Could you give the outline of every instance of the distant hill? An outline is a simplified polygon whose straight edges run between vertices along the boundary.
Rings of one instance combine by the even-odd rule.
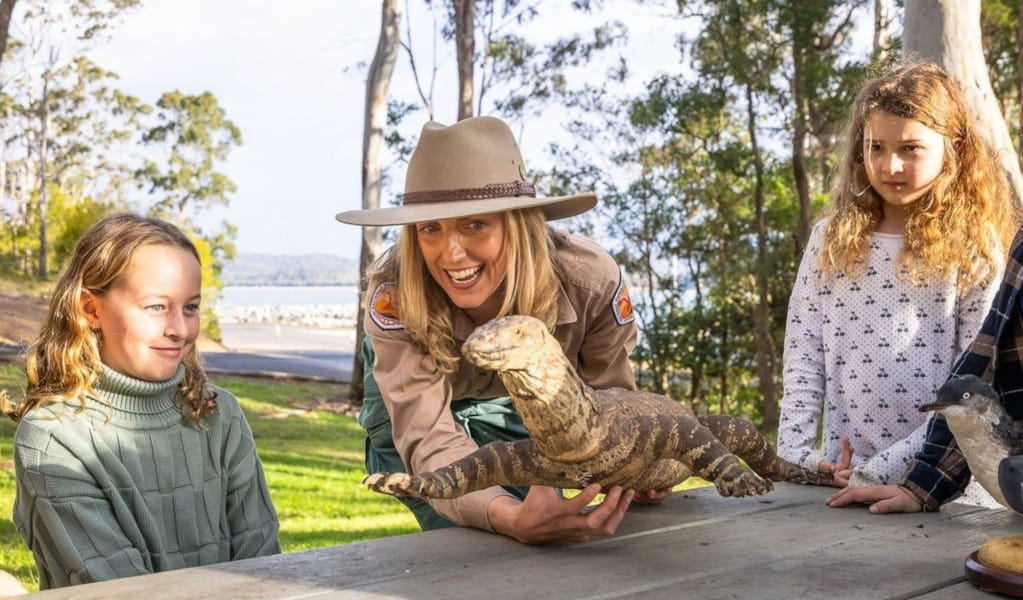
[[[358,260],[327,254],[285,255],[253,254],[239,254],[235,261],[225,265],[222,275],[223,285],[236,286],[340,285],[355,285],[358,281]]]

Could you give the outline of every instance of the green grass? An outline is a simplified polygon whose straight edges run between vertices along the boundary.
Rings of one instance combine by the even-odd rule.
[[[414,518],[397,500],[366,490],[360,483],[363,476],[363,432],[353,418],[314,408],[320,403],[347,397],[345,385],[236,377],[217,377],[215,382],[238,396],[252,426],[272,497],[280,517],[280,539],[284,553],[418,531]],[[31,590],[37,589],[38,583],[32,556],[18,535],[11,520],[15,488],[11,445],[16,424],[3,418],[0,422],[0,567],[12,573]],[[19,397],[24,384],[23,374],[17,366],[0,365],[0,389],[7,389]]]

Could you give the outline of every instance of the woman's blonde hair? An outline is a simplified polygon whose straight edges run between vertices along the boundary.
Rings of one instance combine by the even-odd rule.
[[[453,373],[461,359],[453,332],[452,312],[454,305],[429,273],[416,239],[416,224],[403,226],[397,241],[371,268],[367,275],[368,289],[373,290],[382,283],[392,281],[398,283],[398,308],[403,325],[419,348],[432,357],[441,373]],[[560,273],[555,254],[563,238],[549,227],[541,208],[530,208],[500,213],[504,223],[506,272],[502,287],[503,299],[497,318],[512,314],[530,315],[541,320],[550,328],[554,327],[558,312]]]
[[[960,89],[945,71],[933,63],[919,62],[891,66],[887,71],[866,83],[856,97],[846,132],[846,143],[835,186],[818,264],[825,274],[856,274],[865,261],[870,245],[870,236],[881,221],[884,201],[869,184],[864,157],[865,125],[869,117],[879,111],[920,122],[944,137],[943,167],[926,194],[912,204],[905,229],[905,243],[899,262],[916,284],[935,276],[943,278],[955,274],[961,287],[972,285],[987,274],[996,273],[1015,231],[1018,216],[1012,206],[1006,178],[994,155],[978,136],[972,124]]]
[[[28,348],[25,368],[27,383],[25,399],[16,407],[5,401],[4,412],[17,421],[36,407],[53,403],[78,401],[77,411],[85,408],[86,400],[104,370],[100,356],[100,332],[91,330],[81,301],[85,290],[100,297],[115,286],[128,268],[136,251],[143,246],[159,244],[181,247],[200,260],[196,247],[178,228],[167,222],[130,213],[118,213],[100,220],[78,240],[68,266],[55,284],[46,317],[37,340]],[[216,409],[215,394],[206,387],[206,376],[193,343],[184,357],[185,375],[180,387],[180,401],[191,410],[185,417],[185,423],[196,424]]]

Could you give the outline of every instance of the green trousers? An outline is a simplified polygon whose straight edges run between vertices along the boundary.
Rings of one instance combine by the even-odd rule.
[[[408,472],[407,468],[396,449],[393,440],[391,420],[373,375],[374,353],[370,339],[366,336],[361,349],[364,360],[364,400],[357,420],[367,433],[365,448],[365,464],[368,473],[381,472]],[[512,441],[527,438],[529,433],[508,396],[489,399],[468,399],[452,402],[452,415],[475,442],[481,446],[492,441]],[[442,517],[424,500],[411,497],[398,497],[414,514],[422,530],[428,530],[454,526],[452,522]],[[508,491],[520,499],[525,497],[529,487],[505,487]]]

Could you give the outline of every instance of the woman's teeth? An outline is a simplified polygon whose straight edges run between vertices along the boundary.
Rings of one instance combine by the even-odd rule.
[[[482,264],[475,267],[454,271],[447,271],[448,275],[454,280],[459,282],[468,280],[475,276],[482,268]]]

